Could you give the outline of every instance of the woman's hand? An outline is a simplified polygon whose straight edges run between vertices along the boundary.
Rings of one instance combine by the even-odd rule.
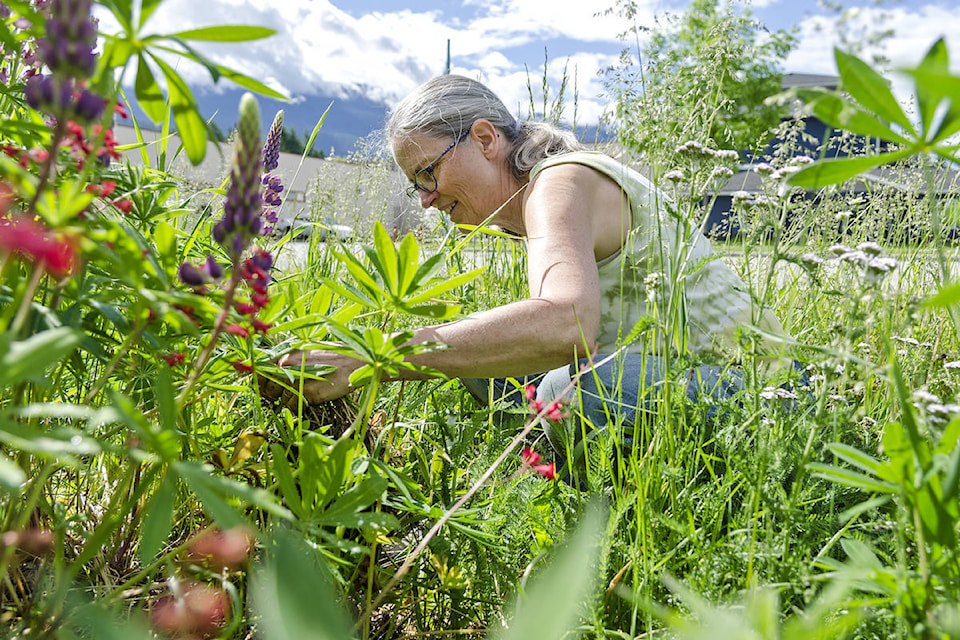
[[[349,383],[349,376],[363,364],[351,357],[325,350],[314,349],[305,351],[295,351],[281,357],[276,363],[280,366],[298,370],[303,365],[314,366],[328,366],[334,368],[330,372],[323,374],[321,379],[308,379],[303,381],[302,392],[304,401],[310,404],[315,404],[340,398],[354,389]],[[278,400],[288,406],[296,406],[299,400],[298,394],[272,381],[261,378],[260,383],[261,394],[270,399]],[[297,391],[300,387],[299,382],[294,382],[291,386]]]

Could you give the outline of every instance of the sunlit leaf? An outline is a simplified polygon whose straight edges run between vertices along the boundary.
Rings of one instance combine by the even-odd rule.
[[[199,113],[198,107],[188,86],[175,71],[158,57],[152,58],[160,67],[168,84],[169,96],[174,118],[181,141],[189,159],[194,165],[198,165],[204,159],[206,152],[207,131],[205,123]]]
[[[155,122],[159,122],[163,119],[166,112],[166,101],[144,56],[140,55],[138,59],[137,73],[135,81],[135,93],[139,106],[148,117]]]
[[[26,481],[26,475],[22,469],[12,460],[4,454],[0,453],[0,490],[10,496],[15,497],[19,495],[21,485]]]
[[[877,166],[897,161],[912,155],[912,150],[905,149],[871,156],[861,156],[825,159],[810,165],[789,177],[788,182],[793,186],[808,188],[817,188],[829,185],[841,183]]]
[[[194,29],[169,34],[165,37],[193,40],[225,42],[242,42],[262,39],[276,34],[276,30],[265,27],[246,25],[220,25],[216,26]]]
[[[162,548],[169,535],[173,525],[176,507],[175,500],[176,479],[169,474],[164,476],[162,481],[145,509],[141,529],[141,541],[138,549],[138,553],[141,563],[145,566],[149,565]]]
[[[59,327],[39,332],[24,340],[9,342],[12,334],[0,334],[0,388],[9,387],[28,380],[41,381],[47,368],[59,361],[79,345],[81,336],[77,331],[69,327]]]
[[[866,63],[855,56],[846,53],[837,48],[835,52],[835,57],[845,90],[862,105],[887,121],[898,124],[905,130],[915,134],[913,126],[903,111],[900,105],[890,88],[890,83]]]
[[[258,629],[263,640],[301,640],[305,638],[320,640],[349,640],[354,637],[351,631],[351,623],[329,570],[318,551],[306,544],[303,538],[284,529],[275,529],[271,540],[264,543],[265,560],[253,571],[250,588],[252,606],[258,617]]]
[[[595,573],[594,567],[599,558],[605,522],[604,509],[595,501],[590,504],[578,526],[556,556],[549,559],[546,567],[535,575],[529,586],[521,592],[510,616],[507,630],[488,634],[492,640],[527,640],[533,638],[540,640],[559,640],[570,637],[587,595],[590,591]]]

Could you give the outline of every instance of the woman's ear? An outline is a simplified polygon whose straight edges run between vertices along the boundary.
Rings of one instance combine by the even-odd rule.
[[[498,129],[489,121],[481,118],[475,121],[471,129],[471,137],[478,143],[483,154],[488,158],[496,156],[503,139],[500,134]]]

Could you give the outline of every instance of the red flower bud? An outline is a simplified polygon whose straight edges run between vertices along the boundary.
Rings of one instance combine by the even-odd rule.
[[[178,365],[184,362],[186,356],[182,353],[171,353],[163,356],[168,366],[173,367]]]
[[[243,338],[247,338],[249,335],[249,330],[237,324],[230,324],[224,329],[227,333]]]
[[[243,374],[250,373],[254,370],[253,366],[239,361],[229,361],[229,364],[239,373]]]

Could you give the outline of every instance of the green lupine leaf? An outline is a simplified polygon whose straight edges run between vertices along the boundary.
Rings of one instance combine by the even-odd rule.
[[[141,562],[145,567],[152,562],[156,555],[160,552],[172,529],[176,508],[175,497],[176,481],[174,477],[168,474],[164,476],[157,490],[149,502],[148,508],[144,510],[144,515],[141,528],[142,532],[138,553]]]
[[[890,83],[867,64],[855,56],[845,53],[836,47],[835,54],[837,64],[842,80],[844,89],[862,105],[887,121],[898,124],[906,131],[916,134],[913,125],[906,116],[890,88]]]
[[[153,14],[156,9],[162,4],[163,0],[141,0],[140,7],[140,13],[139,26],[141,29]]]
[[[416,306],[435,298],[448,291],[469,282],[477,277],[483,272],[484,268],[479,268],[445,280],[440,281],[432,285],[418,290],[416,295],[410,297],[404,302],[410,307]]]
[[[231,479],[216,475],[213,467],[208,464],[178,461],[171,466],[190,486],[204,505],[225,529],[247,523],[235,508],[226,502],[226,498],[238,499],[246,504],[257,507],[282,520],[289,521],[293,519],[292,513],[277,503],[275,496],[267,491]]]
[[[283,529],[276,529],[273,534],[273,540],[264,542],[264,562],[252,572],[250,591],[253,609],[257,614],[258,628],[263,638],[270,640],[301,640],[308,637],[317,640],[350,640],[355,637],[351,632],[352,624],[341,602],[341,596],[332,576],[319,551],[307,545],[303,537]]]
[[[273,473],[285,502],[299,520],[305,520],[307,516],[288,460],[286,451],[278,444],[270,444],[270,456]]]
[[[960,303],[960,283],[954,282],[943,286],[937,293],[925,300],[924,305],[929,307],[940,308],[946,308],[955,304]]]
[[[820,463],[807,463],[807,468],[812,471],[814,476],[828,480],[835,483],[877,493],[895,493],[899,491],[898,485],[888,482],[879,480],[866,475],[846,468]]]
[[[422,304],[414,306],[404,305],[401,307],[403,311],[412,315],[430,318],[436,320],[448,320],[460,313],[461,306],[453,303],[438,302],[430,304]]]
[[[373,265],[381,275],[387,290],[395,296],[399,296],[403,293],[398,290],[399,281],[398,274],[398,258],[396,248],[382,223],[377,221],[373,230],[375,253],[368,252]]]
[[[923,128],[924,140],[933,140],[933,126],[937,110],[944,96],[939,84],[922,81],[915,77],[916,95]],[[949,73],[949,63],[948,52],[944,38],[940,37],[929,49],[915,71],[930,72],[938,74]]]
[[[98,3],[108,8],[120,24],[127,34],[132,36],[136,31],[133,27],[133,8],[131,0],[100,0]]]
[[[817,188],[829,185],[841,183],[875,167],[905,158],[913,154],[913,149],[905,149],[876,155],[826,159],[807,166],[803,169],[789,177],[788,182],[793,186],[808,188]]]
[[[78,463],[72,456],[98,455],[102,450],[100,443],[77,429],[69,427],[62,427],[54,429],[40,429],[34,426],[20,424],[0,418],[0,441],[10,449],[60,460],[72,466]]]
[[[316,519],[316,523],[331,526],[345,526],[344,522],[340,521],[340,518],[353,515],[360,511],[369,507],[375,502],[382,497],[389,484],[386,479],[378,475],[373,475],[366,478],[360,483],[352,487],[341,496]]]
[[[0,491],[14,498],[19,495],[21,486],[26,480],[26,475],[22,469],[12,460],[4,454],[0,453]]]
[[[415,237],[412,233],[406,235],[401,241],[398,253],[399,279],[397,291],[400,296],[404,297],[409,293],[412,286],[419,286],[419,282],[417,278],[419,268],[420,252],[420,248]]]
[[[918,68],[908,72],[915,80],[919,91],[921,86],[929,94],[939,94],[941,99],[949,98],[949,105],[936,129],[927,133],[926,139],[931,143],[940,141],[960,131],[960,77],[946,72],[936,72]]]
[[[182,144],[192,164],[197,165],[202,162],[206,154],[207,128],[199,113],[198,107],[189,88],[177,72],[155,55],[153,59],[160,67],[168,84],[169,95],[174,118]]]
[[[831,443],[826,446],[830,451],[845,461],[864,470],[871,474],[879,476],[882,463],[875,458],[851,446],[838,443]]]
[[[250,25],[220,25],[216,26],[194,29],[169,34],[167,37],[191,40],[223,42],[244,42],[262,39],[276,34],[276,30],[270,28]]]
[[[80,344],[82,334],[69,327],[59,327],[37,333],[22,341],[9,342],[11,334],[0,334],[0,388],[8,387],[27,381],[41,381],[46,369],[66,356]]]
[[[349,283],[343,283],[324,277],[321,279],[327,287],[342,297],[364,307],[378,309],[381,307],[380,297],[369,297]]]
[[[599,559],[605,519],[602,508],[595,502],[590,505],[576,530],[572,533],[559,552],[532,580],[530,585],[522,590],[514,606],[507,629],[489,635],[494,640],[526,640],[533,638],[548,640],[570,637],[577,622],[578,613],[582,608],[590,590],[594,572],[593,568]]]
[[[797,94],[803,96],[813,114],[830,126],[837,129],[845,129],[851,132],[870,137],[875,137],[904,144],[910,144],[910,140],[893,130],[886,124],[837,94],[821,90],[807,90]]]
[[[286,101],[290,98],[278,92],[259,81],[251,77],[239,72],[219,65],[214,65],[219,74],[238,85],[263,95],[274,99]],[[307,151],[312,147],[312,139],[310,145],[304,146]],[[316,137],[316,129],[313,137]]]

